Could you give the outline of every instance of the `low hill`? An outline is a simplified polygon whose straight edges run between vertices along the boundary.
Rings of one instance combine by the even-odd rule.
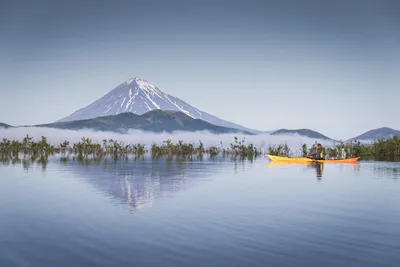
[[[379,128],[368,131],[356,137],[350,139],[347,141],[358,140],[373,140],[382,138],[385,139],[390,138],[394,136],[400,136],[400,131],[387,127],[381,127],[383,128]]]
[[[271,134],[276,131],[260,131],[255,134]]]
[[[0,128],[7,128],[5,129],[9,128],[13,127],[13,126],[3,123],[0,122]]]
[[[331,140],[333,140],[332,139],[322,134],[312,130],[308,129],[295,129],[291,130],[285,129],[281,129],[271,133],[271,135],[291,135],[298,134],[298,135],[316,139]]]
[[[189,131],[191,132],[207,130],[213,133],[236,133],[253,135],[252,133],[230,128],[214,125],[200,119],[195,119],[182,112],[167,110],[153,110],[141,115],[137,115],[130,112],[122,113],[118,115],[114,115],[99,117],[92,119],[52,123],[48,124],[34,125],[37,127],[43,127],[74,130],[89,129],[100,131],[125,132],[132,129],[155,132]]]

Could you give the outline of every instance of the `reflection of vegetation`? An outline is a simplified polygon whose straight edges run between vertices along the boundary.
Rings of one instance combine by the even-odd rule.
[[[111,157],[115,160],[120,159],[128,159],[128,156],[133,155],[135,159],[141,159],[148,151],[144,144],[128,145],[113,139],[107,140],[103,140],[102,144],[97,143],[90,139],[83,137],[80,142],[70,145],[70,141],[65,141],[58,145],[54,146],[48,143],[46,137],[42,137],[38,142],[33,141],[33,138],[27,135],[22,141],[4,139],[0,144],[0,158],[3,160],[10,160],[13,162],[18,162],[22,153],[23,159],[23,164],[28,167],[31,161],[35,161],[42,163],[47,162],[48,157],[59,153],[61,162],[67,162],[71,159],[83,163],[99,161],[104,157]],[[261,151],[253,146],[253,144],[245,144],[245,140],[239,141],[236,136],[231,144],[229,149],[224,148],[221,141],[221,147],[213,146],[206,148],[200,140],[197,146],[192,143],[185,143],[181,140],[174,144],[171,140],[164,141],[161,145],[153,144],[150,149],[151,158],[157,159],[163,156],[170,157],[175,156],[179,158],[186,158],[195,156],[201,159],[204,155],[208,155],[213,158],[220,154],[224,156],[230,155],[235,158],[238,157],[252,159],[262,154]]]
[[[20,142],[15,140],[11,141],[4,138],[0,143],[0,158],[2,162],[11,161],[12,164],[21,163],[23,164],[24,168],[28,168],[31,164],[36,162],[42,165],[45,170],[48,161],[48,157],[58,152],[59,150],[53,146],[48,143],[46,137],[42,137],[38,142],[34,142],[32,137],[27,136]]]
[[[170,140],[164,141],[162,145],[153,144],[151,148],[151,153],[154,159],[164,155],[183,157],[192,156],[196,156],[201,157],[205,154],[210,155],[212,158],[220,154],[225,155],[231,155],[235,157],[248,158],[253,158],[261,154],[260,150],[256,149],[253,144],[245,145],[245,140],[239,141],[237,137],[234,137],[234,143],[230,143],[230,149],[225,149],[222,145],[221,141],[221,148],[214,146],[210,146],[209,148],[205,148],[202,142],[200,141],[197,147],[191,143],[183,143],[183,141],[179,141],[175,144]]]
[[[377,174],[378,177],[386,177],[390,176],[394,178],[394,179],[398,179],[400,176],[400,166],[373,166],[373,170],[375,174]]]
[[[362,144],[358,141],[353,141],[345,143],[341,142],[333,147],[324,147],[324,154],[326,159],[339,159],[356,157],[360,157],[361,159],[381,161],[400,161],[400,138],[396,136],[388,139],[380,139],[376,140],[371,144]],[[268,154],[282,156],[293,156],[293,154],[287,146],[286,144],[275,146],[269,146],[268,151],[267,149]],[[302,156],[314,152],[316,148],[316,143],[309,150],[306,144],[303,144],[301,151]]]
[[[42,137],[37,142],[33,141],[33,138],[27,135],[22,141],[3,139],[0,143],[0,161],[4,163],[9,162],[14,164],[20,162],[26,167],[35,162],[46,165],[49,157],[56,154],[60,156],[60,162],[67,162],[72,159],[83,163],[96,162],[101,160],[105,157],[110,157],[115,160],[122,159],[127,159],[131,155],[135,160],[142,159],[149,152],[153,159],[157,159],[161,157],[191,158],[196,157],[201,159],[205,154],[213,158],[219,155],[227,157],[252,160],[262,154],[261,149],[257,149],[253,144],[246,144],[245,139],[241,140],[235,137],[233,142],[226,147],[220,141],[220,146],[214,146],[206,147],[200,140],[198,144],[190,143],[185,143],[181,140],[175,143],[170,140],[166,140],[160,145],[153,143],[149,150],[142,144],[125,144],[114,139],[105,140],[100,144],[88,138],[83,137],[80,142],[71,145],[67,140],[58,145],[49,144],[46,137]],[[371,144],[362,144],[358,141],[346,142],[348,143],[341,142],[333,147],[328,147],[324,148],[324,154],[327,159],[337,159],[355,157],[380,161],[400,161],[400,137],[393,137],[389,139],[380,139],[375,141]],[[294,156],[287,144],[280,144],[279,145],[269,146],[266,150],[267,154],[283,156]],[[312,153],[315,149],[315,144],[309,148],[304,143],[299,151],[303,156],[308,153]]]

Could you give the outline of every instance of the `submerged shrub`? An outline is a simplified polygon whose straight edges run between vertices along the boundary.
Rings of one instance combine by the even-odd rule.
[[[67,140],[60,144],[56,145],[49,144],[46,137],[42,136],[36,143],[31,136],[26,135],[21,141],[4,139],[0,143],[0,160],[3,162],[8,161],[17,162],[21,161],[20,156],[24,160],[24,164],[28,164],[26,160],[30,157],[36,161],[46,162],[48,157],[55,154],[61,154],[61,161],[66,162],[72,154],[74,158],[84,161],[99,160],[106,156],[109,156],[115,159],[122,158],[128,158],[129,155],[133,155],[135,159],[143,158],[146,153],[150,152],[152,158],[156,159],[163,156],[170,156],[187,157],[208,155],[215,157],[221,154],[224,158],[227,156],[252,159],[257,157],[262,154],[261,149],[257,149],[253,144],[247,143],[244,137],[241,141],[237,136],[226,148],[221,141],[219,147],[211,146],[206,149],[201,141],[196,145],[192,143],[186,143],[181,140],[174,144],[170,139],[163,141],[160,146],[153,142],[149,152],[144,144],[125,144],[114,139],[104,140],[101,145],[88,138],[84,137],[77,143],[71,144]],[[376,140],[371,144],[362,144],[358,141],[353,141],[345,143],[341,142],[333,147],[328,147],[324,148],[324,154],[326,159],[336,159],[356,157],[381,161],[400,161],[400,138],[396,136],[388,139],[380,139]],[[266,150],[267,154],[290,157],[293,154],[286,143],[277,145],[269,145]],[[300,149],[302,156],[315,151],[315,144],[309,148],[304,143]]]

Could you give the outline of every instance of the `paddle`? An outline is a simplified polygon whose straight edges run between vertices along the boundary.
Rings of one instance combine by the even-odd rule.
[[[311,159],[314,163],[317,162],[318,164],[318,160],[314,159],[309,157],[307,153],[306,158]]]

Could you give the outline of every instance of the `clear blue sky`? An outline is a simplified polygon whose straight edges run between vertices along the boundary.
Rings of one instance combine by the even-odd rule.
[[[99,98],[122,82],[132,77],[139,76],[160,87],[160,89],[212,114],[248,127],[263,130],[306,128],[314,129],[333,138],[348,138],[373,128],[384,126],[400,129],[399,111],[400,87],[400,1],[371,1],[367,0],[327,1],[234,1],[41,1],[0,1],[0,8],[0,121],[15,125],[51,122],[64,117]]]

